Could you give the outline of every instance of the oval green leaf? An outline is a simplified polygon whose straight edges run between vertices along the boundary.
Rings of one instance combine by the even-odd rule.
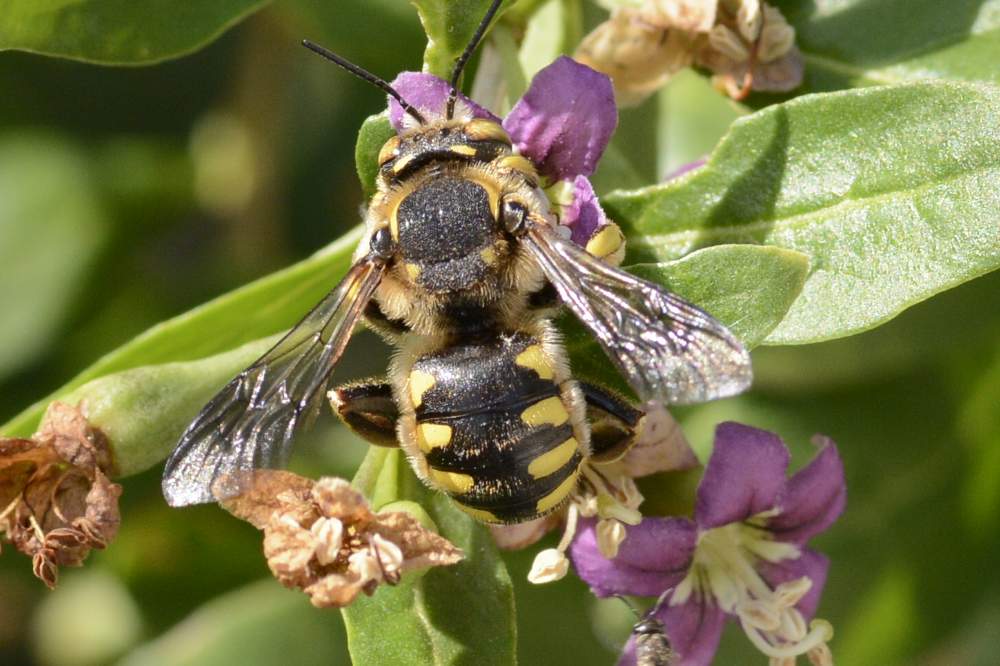
[[[267,0],[127,0],[0,0],[0,50],[15,49],[99,64],[118,65],[138,65],[154,63],[186,54],[205,46],[234,24],[267,4]]]
[[[357,228],[307,259],[246,285],[155,326],[97,361],[56,391],[28,408],[0,428],[0,432],[8,436],[28,436],[37,425],[47,404],[66,395],[93,379],[143,366],[194,360],[221,353],[289,328],[295,323],[332,288],[347,269],[361,231]]]
[[[805,65],[805,87],[795,92],[828,90],[874,84],[889,84],[933,78],[1000,83],[1000,70],[997,66],[997,57],[1000,52],[1000,0],[842,0],[835,3],[805,2],[798,0],[776,0],[776,4],[796,30],[796,42],[803,54]]]
[[[638,190],[615,192],[601,199],[608,213],[626,229],[633,261],[667,261],[707,246],[725,243],[770,244],[808,254],[812,271],[801,294],[782,323],[766,338],[765,344],[799,344],[845,336],[877,326],[913,304],[960,283],[1000,267],[1000,135],[996,127],[996,111],[1000,106],[1000,90],[987,86],[938,82],[856,90],[800,98],[737,121],[712,155],[707,165],[675,181]]]
[[[650,281],[663,285],[711,314],[729,327],[749,349],[756,346],[780,323],[801,291],[809,271],[809,258],[800,252],[774,247],[747,245],[728,245],[702,249],[676,261],[631,265],[628,270]],[[577,321],[567,316],[560,321],[571,356],[573,375],[611,385],[626,393],[631,394],[620,375],[589,332]]]

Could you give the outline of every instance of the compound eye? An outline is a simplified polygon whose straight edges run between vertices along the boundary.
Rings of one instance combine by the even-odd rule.
[[[384,259],[390,259],[393,253],[395,244],[391,236],[391,232],[387,226],[383,226],[374,232],[370,241],[370,250],[377,256]]]
[[[504,200],[502,207],[502,222],[506,230],[513,235],[518,235],[524,230],[525,222],[528,212],[527,207],[519,201],[513,200]]]

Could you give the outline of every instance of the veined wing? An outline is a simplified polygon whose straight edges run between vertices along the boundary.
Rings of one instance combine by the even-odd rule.
[[[536,224],[526,234],[526,244],[563,301],[593,334],[642,400],[671,404],[695,403],[737,394],[749,387],[752,377],[749,353],[727,328],[704,311],[657,285],[605,264],[571,241],[557,236],[549,227]]]
[[[384,273],[384,262],[366,258],[355,263],[341,282],[269,351],[225,386],[204,408],[186,430],[165,466],[162,487],[168,505],[179,506],[209,502],[239,494],[245,473],[258,468],[281,467],[286,463],[296,428],[315,415],[334,367],[341,356],[355,326]]]

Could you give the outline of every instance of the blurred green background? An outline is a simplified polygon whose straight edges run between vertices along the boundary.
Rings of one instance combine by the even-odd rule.
[[[5,421],[89,364],[151,325],[312,253],[359,222],[362,199],[354,168],[354,143],[361,121],[384,106],[384,96],[297,46],[308,37],[389,78],[402,69],[419,69],[425,38],[410,5],[392,0],[327,3],[291,0],[257,13],[193,56],[145,68],[105,68],[13,52],[0,53],[0,421]],[[795,450],[796,466],[808,459],[810,434],[823,432],[838,441],[848,471],[848,512],[815,544],[833,563],[820,613],[838,631],[832,645],[839,664],[996,664],[1000,633],[1000,451],[1000,275],[992,274],[929,300],[875,331],[844,340],[798,348],[762,348],[755,352],[756,387],[747,395],[680,413],[694,447],[706,449],[715,423],[731,418],[780,432]],[[65,571],[58,591],[50,592],[30,575],[30,560],[8,548],[0,558],[0,664],[68,666],[99,664],[348,664],[340,615],[312,609],[303,595],[285,591],[269,577],[255,530],[213,506],[169,511],[159,495],[159,468],[124,481],[122,530],[109,551],[92,554],[84,569]],[[633,620],[620,601],[597,602],[574,577],[542,588],[524,583],[534,549],[508,556],[517,596],[520,663],[528,664],[612,664]],[[742,110],[716,95],[701,76],[686,72],[642,108],[624,113],[615,149],[631,158],[641,182],[650,182],[708,151]],[[351,476],[365,449],[326,417],[298,449],[295,467],[312,474]],[[364,335],[337,373],[357,377],[382,371],[387,353],[374,336]],[[762,663],[740,632],[727,632],[717,663]],[[626,179],[606,167],[597,182]]]

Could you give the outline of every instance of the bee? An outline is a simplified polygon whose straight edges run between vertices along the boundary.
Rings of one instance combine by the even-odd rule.
[[[428,118],[382,79],[308,41],[304,45],[392,95],[408,116],[407,127],[388,140],[378,156],[377,190],[366,211],[364,234],[346,276],[275,346],[223,388],[190,424],[166,464],[162,486],[167,503],[178,507],[238,495],[250,470],[284,465],[297,429],[317,412],[355,325],[363,321],[389,339],[397,350],[387,379],[338,387],[328,394],[342,421],[374,445],[402,447],[421,480],[450,496],[460,508],[485,523],[516,523],[559,509],[574,491],[584,463],[625,451],[641,426],[642,412],[605,388],[572,378],[566,352],[551,321],[556,306],[565,305],[591,331],[643,402],[690,403],[744,391],[751,379],[748,351],[719,321],[661,287],[631,275],[612,265],[623,253],[623,237],[614,224],[595,246],[581,247],[562,235],[532,162],[517,154],[501,124],[471,116],[458,101],[458,83],[464,67],[501,3],[495,0],[453,70],[445,113]],[[603,424],[592,435],[591,420]]]

